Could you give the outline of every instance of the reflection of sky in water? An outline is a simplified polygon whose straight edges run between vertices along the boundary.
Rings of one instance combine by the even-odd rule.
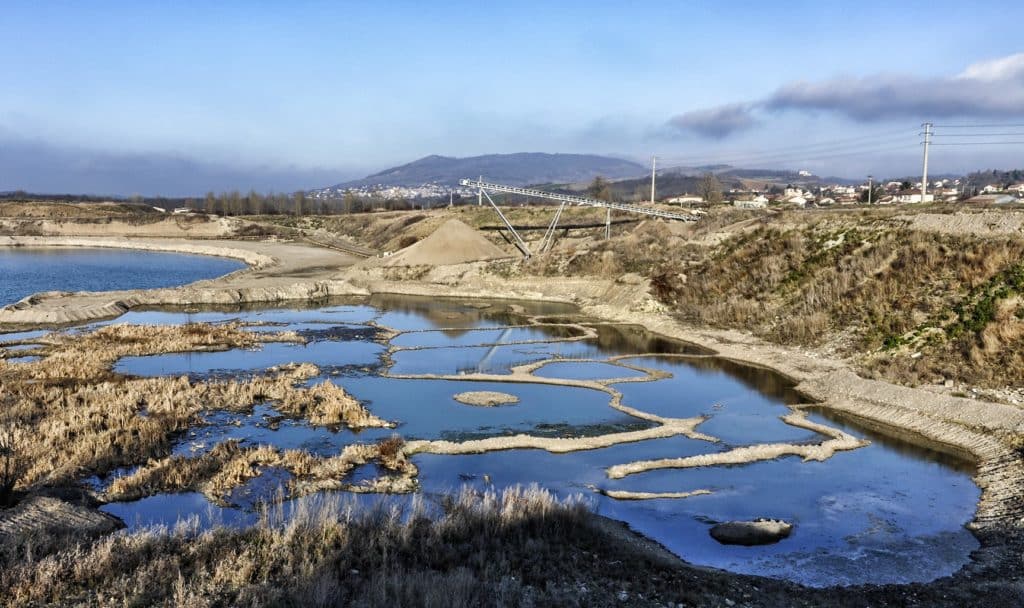
[[[485,330],[459,330],[411,332],[396,336],[391,342],[394,346],[443,347],[472,346],[486,344],[505,344],[519,342],[548,340],[554,337],[562,337],[559,333],[565,334],[569,332],[558,332],[550,328],[532,327],[514,327],[512,328]]]
[[[480,480],[486,473],[499,487],[533,480],[564,495],[582,491],[587,484],[607,489],[649,492],[670,492],[710,489],[715,493],[686,499],[616,500],[592,493],[601,514],[628,522],[632,528],[653,538],[692,563],[769,576],[781,576],[812,585],[880,581],[928,580],[958,570],[978,544],[962,524],[971,518],[979,492],[968,476],[923,460],[908,459],[891,450],[877,446],[838,454],[828,461],[804,463],[793,457],[742,466],[653,471],[615,480],[606,479],[602,467],[630,460],[685,456],[708,451],[708,444],[677,438],[571,454],[555,454],[534,450],[463,456],[415,456],[424,491],[440,491],[457,486],[466,477]],[[720,545],[708,535],[709,520],[723,521],[775,516],[795,523],[793,536],[773,546],[742,547]],[[807,555],[828,556],[805,563]],[[871,562],[860,562],[869,553]]]
[[[11,332],[0,333],[0,343],[20,341],[38,338],[50,333],[50,330],[33,330],[29,331]]]
[[[552,358],[588,358],[601,356],[600,350],[589,342],[570,341],[497,346],[442,348],[400,351],[393,354],[394,365],[388,370],[395,375],[412,375],[429,374],[452,375],[473,373],[509,374],[511,368]]]
[[[196,376],[253,370],[257,371],[284,364],[308,362],[324,369],[334,367],[361,367],[378,365],[385,347],[372,342],[344,342],[323,341],[306,344],[278,343],[264,343],[252,349],[237,349],[215,352],[188,352],[139,357],[125,357],[116,364],[115,372],[140,376],[170,376],[187,375]]]
[[[369,376],[345,379],[343,383],[346,390],[365,403],[376,414],[386,419],[400,421],[398,432],[405,438],[458,439],[459,435],[488,436],[525,432],[543,435],[568,427],[599,426],[589,432],[577,427],[573,434],[601,434],[608,430],[600,427],[620,425],[643,428],[650,425],[608,407],[610,395],[600,391],[535,384],[445,381],[441,380],[406,380]],[[469,391],[494,391],[508,393],[519,397],[519,403],[505,406],[483,407],[463,404],[452,399],[455,394]]]
[[[227,274],[245,267],[242,261],[220,257],[162,252],[99,248],[12,248],[2,247],[0,253],[0,306],[12,303],[34,293],[45,291],[105,291],[127,289],[149,289],[182,285]]]
[[[202,425],[189,429],[173,448],[172,454],[186,456],[198,456],[208,451],[221,442],[229,440],[238,440],[245,446],[272,445],[281,449],[301,449],[320,456],[332,456],[340,453],[344,446],[356,442],[372,442],[389,437],[395,432],[391,429],[373,428],[354,430],[342,427],[338,428],[314,427],[307,421],[286,418],[269,405],[254,406],[252,414],[239,414],[228,412],[207,412],[202,415]]]
[[[21,344],[19,345],[15,345],[3,347],[0,347],[4,350],[10,352],[15,352],[32,350],[40,347],[42,345],[36,344]]]
[[[753,443],[819,441],[823,439],[815,432],[786,424],[779,418],[789,413],[782,396],[771,396],[719,369],[695,368],[690,360],[680,359],[641,357],[626,359],[622,362],[671,373],[672,377],[652,382],[619,383],[613,386],[623,394],[623,403],[644,411],[667,417],[686,418],[701,416],[711,416],[709,420],[702,423],[697,430],[718,438],[731,445],[744,445]]]
[[[667,417],[709,416],[697,430],[722,439],[722,444],[673,437],[567,454],[525,450],[459,456],[415,455],[425,493],[451,490],[465,483],[482,485],[485,473],[499,486],[536,482],[561,494],[582,492],[593,499],[601,514],[625,521],[694,563],[818,584],[928,580],[957,570],[978,542],[962,527],[971,518],[979,493],[967,470],[944,466],[932,455],[875,438],[869,447],[838,454],[824,462],[801,462],[796,456],[748,465],[684,470],[663,469],[610,480],[604,468],[631,461],[689,456],[752,443],[822,441],[816,433],[785,424],[780,419],[799,398],[788,383],[773,373],[709,358],[632,357],[622,362],[668,372],[671,377],[652,382],[616,383],[626,405]],[[578,436],[648,426],[609,407],[609,394],[581,388],[532,384],[383,378],[376,367],[383,347],[351,333],[350,325],[371,320],[398,329],[454,329],[401,334],[397,344],[433,347],[393,352],[392,374],[508,373],[510,367],[557,357],[591,359],[642,353],[653,347],[680,354],[698,350],[628,328],[601,327],[598,340],[560,342],[545,328],[499,329],[499,325],[525,321],[508,313],[508,304],[486,309],[446,301],[431,310],[429,302],[389,300],[390,311],[349,305],[325,309],[218,313],[204,320],[263,320],[286,325],[268,329],[320,332],[309,346],[268,344],[257,350],[165,355],[121,360],[117,370],[142,375],[260,370],[280,363],[310,361],[326,369],[347,365],[350,373],[333,379],[383,418],[400,423],[398,429],[372,429],[359,432],[313,427],[307,422],[280,417],[270,404],[257,406],[251,414],[204,413],[205,424],[178,438],[175,454],[197,454],[228,438],[331,456],[351,442],[379,440],[396,432],[406,437],[459,439],[524,432],[553,436]],[[173,523],[179,516],[197,515],[204,522],[246,523],[253,520],[252,504],[287,477],[277,470],[239,490],[232,500],[250,509],[211,508],[204,497],[191,493],[161,496],[103,507],[129,521]],[[791,537],[775,545],[755,547],[721,546],[708,536],[709,521],[779,516],[796,524]],[[558,362],[542,367],[537,375],[566,378],[606,378],[638,375],[633,370],[604,363]],[[590,485],[604,489],[667,493],[708,488],[714,494],[686,499],[616,500],[589,491]],[[493,408],[467,406],[451,399],[457,392],[491,390],[518,395],[520,404]],[[128,320],[135,322],[182,322],[181,313],[146,312]],[[489,340],[524,340],[548,340],[533,344],[465,346]],[[376,474],[373,465],[359,469],[362,478]],[[812,420],[840,427],[815,413]]]
[[[647,376],[644,372],[613,364],[598,362],[552,362],[544,365],[532,373],[536,376],[546,378],[558,378],[580,380],[594,380],[624,378],[633,378]]]

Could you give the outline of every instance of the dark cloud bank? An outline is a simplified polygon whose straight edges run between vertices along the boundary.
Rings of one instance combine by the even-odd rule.
[[[959,74],[947,77],[925,78],[884,74],[860,78],[839,78],[821,82],[796,82],[783,85],[766,99],[686,112],[670,119],[669,124],[679,130],[708,138],[722,138],[757,126],[759,114],[787,111],[826,112],[861,122],[901,119],[916,121],[951,118],[1005,120],[1024,117],[1024,52],[1002,58],[975,63]]]
[[[71,193],[105,195],[158,195],[174,197],[200,195],[208,191],[289,191],[319,187],[355,177],[351,172],[332,170],[274,166],[242,167],[206,162],[174,154],[120,154],[64,147],[0,134],[0,191],[22,190],[43,193]]]

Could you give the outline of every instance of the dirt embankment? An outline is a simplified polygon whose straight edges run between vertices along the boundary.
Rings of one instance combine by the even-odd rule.
[[[49,217],[0,217],[0,234],[11,236],[43,236],[96,237],[129,236],[133,237],[211,239],[230,237],[242,226],[243,222],[230,218],[214,218],[203,215],[184,214],[180,215],[159,214],[153,215],[119,217],[115,216],[55,218]]]
[[[979,236],[1024,236],[1024,213],[1004,211],[985,211],[977,213],[958,213],[946,214],[924,213],[895,217],[893,221],[906,222],[907,228],[951,235],[962,236],[968,235]]]

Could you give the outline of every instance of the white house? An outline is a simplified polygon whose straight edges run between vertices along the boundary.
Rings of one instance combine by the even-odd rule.
[[[752,199],[742,200],[737,200],[733,201],[733,206],[738,208],[751,209],[758,209],[767,208],[768,200],[764,195],[758,195]]]
[[[690,204],[699,203],[703,200],[701,197],[693,195],[682,195],[666,199],[665,203],[666,202],[672,204]]]
[[[922,195],[920,189],[912,189],[898,193],[895,197],[895,202],[900,203],[918,203],[922,202]],[[924,197],[924,202],[934,202],[935,194],[926,194]]]
[[[985,194],[992,194],[1003,191],[999,185],[995,184],[990,184],[982,188],[981,192]]]

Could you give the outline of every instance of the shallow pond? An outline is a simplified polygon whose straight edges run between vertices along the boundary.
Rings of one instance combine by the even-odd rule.
[[[801,399],[789,383],[774,373],[712,358],[703,349],[657,337],[635,327],[594,324],[573,317],[566,307],[503,302],[486,303],[406,298],[376,298],[309,309],[188,313],[160,311],[129,313],[116,322],[165,323],[238,321],[272,323],[252,330],[293,329],[308,337],[307,345],[270,343],[257,350],[165,355],[122,359],[115,370],[133,375],[246,375],[286,362],[315,362],[324,373],[309,384],[330,380],[366,404],[378,416],[398,423],[397,428],[356,431],[318,427],[279,415],[271,403],[259,405],[250,413],[205,412],[202,423],[178,437],[174,453],[193,457],[228,439],[332,455],[353,442],[376,441],[397,433],[407,439],[461,441],[522,434],[543,438],[580,438],[651,429],[663,418],[704,419],[696,428],[704,439],[678,435],[557,454],[538,449],[506,450],[467,455],[415,454],[422,491],[428,495],[468,485],[501,487],[536,482],[562,496],[583,493],[601,514],[624,521],[692,563],[787,579],[813,585],[927,581],[959,570],[978,543],[963,525],[971,519],[979,494],[970,468],[948,458],[864,431],[810,410],[808,420],[870,440],[869,445],[815,463],[789,457],[743,465],[654,469],[612,480],[605,469],[623,463],[707,454],[760,443],[819,443],[828,437],[782,420]],[[201,525],[251,523],[257,502],[272,499],[285,476],[271,469],[233,493],[225,505],[215,506],[200,494],[161,495],[103,507],[133,527],[197,516]],[[794,523],[794,534],[773,546],[745,547],[720,545],[707,532],[715,521],[778,517]],[[498,391],[519,398],[515,405],[480,408],[453,400],[455,394],[468,391]],[[664,493],[708,490],[694,497],[629,500],[608,496],[620,492]],[[512,367],[550,360],[528,376],[512,375]],[[647,419],[629,414],[629,407],[646,414]],[[581,340],[580,324],[591,328]],[[369,468],[356,475],[374,476]]]
[[[161,288],[187,284],[198,280],[214,278],[245,267],[244,263],[237,260],[211,256],[101,248],[19,248],[0,247],[0,306],[10,304],[34,293],[45,291],[96,291]]]

